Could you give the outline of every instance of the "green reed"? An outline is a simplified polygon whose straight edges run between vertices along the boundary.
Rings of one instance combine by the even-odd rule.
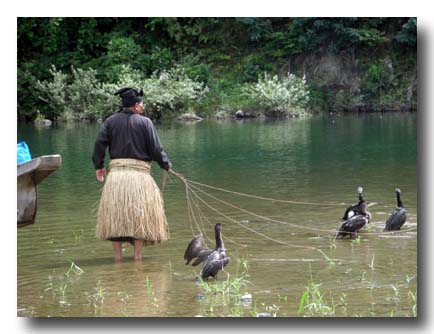
[[[333,301],[331,307],[324,298],[324,294],[321,290],[321,283],[315,283],[312,276],[311,267],[310,269],[310,280],[309,284],[305,287],[305,291],[301,295],[298,307],[297,314],[307,315],[314,316],[335,316],[335,309]]]

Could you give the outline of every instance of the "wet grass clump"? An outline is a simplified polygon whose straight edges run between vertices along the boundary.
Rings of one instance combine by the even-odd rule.
[[[85,272],[71,260],[71,265],[66,273],[62,276],[56,279],[57,278],[53,275],[48,276],[48,283],[45,292],[51,292],[53,298],[59,298],[59,303],[65,303],[67,298],[67,290],[73,280]]]
[[[237,265],[236,274],[232,277],[228,272],[225,280],[211,280],[205,281],[200,278],[197,283],[203,295],[203,299],[208,306],[206,310],[207,316],[224,316],[237,317],[242,316],[244,310],[244,306],[249,306],[252,300],[251,295],[242,290],[250,283],[248,280],[248,261],[237,259]],[[220,275],[225,274],[224,270]]]
[[[335,307],[333,301],[331,306],[325,299],[324,294],[321,290],[321,283],[314,282],[311,274],[311,280],[303,293],[300,298],[297,314],[301,315],[305,315],[319,317],[328,317],[335,316]]]

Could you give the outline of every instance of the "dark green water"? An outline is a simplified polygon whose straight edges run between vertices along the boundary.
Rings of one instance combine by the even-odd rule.
[[[238,196],[201,187],[212,195],[233,205],[227,206],[199,192],[202,199],[227,216],[222,216],[196,200],[205,217],[197,215],[197,207],[192,203],[196,219],[189,219],[185,189],[180,181],[172,174],[164,192],[165,207],[170,229],[170,240],[161,245],[144,248],[142,263],[132,262],[132,246],[125,245],[123,264],[113,264],[111,243],[95,239],[96,208],[101,186],[96,180],[91,160],[92,149],[99,125],[72,125],[49,128],[18,127],[18,139],[27,142],[34,156],[60,153],[63,160],[62,166],[38,187],[38,211],[36,224],[18,230],[17,294],[18,316],[172,316],[251,316],[261,312],[283,316],[296,316],[301,296],[310,281],[320,284],[324,304],[333,308],[335,316],[414,316],[417,292],[417,139],[416,114],[370,114],[281,121],[209,121],[193,124],[176,123],[158,127],[160,137],[176,171],[190,180],[238,192],[291,201],[338,204],[330,206],[282,203]],[[249,264],[246,278],[249,282],[240,292],[252,294],[253,303],[239,304],[235,297],[209,296],[196,284],[195,277],[200,269],[184,265],[183,253],[193,234],[200,230],[211,239],[215,222],[222,222],[225,244],[232,261],[219,276],[219,281],[240,276],[243,262]],[[374,218],[358,240],[333,240],[333,230],[337,227],[346,207],[357,200],[356,187],[364,186],[364,196],[371,203],[370,210]],[[401,187],[403,201],[409,212],[403,233],[382,233],[385,221],[396,204],[394,190]],[[153,177],[161,184],[162,174],[157,165],[153,164]],[[269,218],[261,219],[235,207]],[[71,261],[83,271],[70,270]],[[327,261],[318,249],[335,262]],[[204,299],[197,298],[197,294],[206,294]],[[313,315],[305,310],[303,315]]]

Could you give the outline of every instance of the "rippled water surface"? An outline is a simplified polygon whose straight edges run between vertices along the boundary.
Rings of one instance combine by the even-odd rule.
[[[96,181],[91,156],[99,124],[61,125],[50,128],[18,127],[18,139],[27,142],[34,156],[60,153],[63,160],[62,167],[38,186],[38,208],[36,224],[18,229],[17,295],[18,316],[57,317],[92,316],[169,317],[212,316],[255,316],[259,313],[281,316],[316,316],[306,308],[297,314],[303,293],[311,282],[316,283],[323,299],[322,306],[329,306],[335,316],[415,316],[417,292],[417,155],[416,114],[371,114],[272,121],[205,121],[193,124],[176,123],[158,126],[160,137],[176,171],[192,181],[241,193],[301,203],[289,203],[241,196],[199,186],[188,202],[183,183],[172,174],[164,191],[165,207],[170,229],[170,239],[162,245],[144,248],[142,263],[132,261],[132,246],[125,245],[123,262],[115,265],[110,242],[97,240],[95,236],[96,209],[101,185]],[[235,295],[208,294],[194,279],[201,268],[184,265],[183,253],[193,234],[202,231],[209,246],[213,246],[213,227],[217,222],[223,223],[223,238],[232,261],[218,277],[218,284],[241,276],[249,282]],[[333,235],[347,206],[357,201],[356,188],[361,185],[373,218],[358,240],[334,240]],[[397,186],[402,190],[402,199],[408,211],[408,217],[402,233],[383,233],[384,222],[396,204],[394,190]],[[161,170],[154,163],[152,174],[159,185],[163,182]],[[238,296],[252,294],[252,302],[240,303]],[[189,214],[188,203],[194,211]],[[307,203],[332,204],[328,206]]]

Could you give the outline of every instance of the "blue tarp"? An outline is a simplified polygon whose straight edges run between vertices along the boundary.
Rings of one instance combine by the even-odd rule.
[[[20,164],[28,161],[32,159],[31,156],[30,151],[27,145],[24,141],[21,141],[17,143],[17,164]]]

